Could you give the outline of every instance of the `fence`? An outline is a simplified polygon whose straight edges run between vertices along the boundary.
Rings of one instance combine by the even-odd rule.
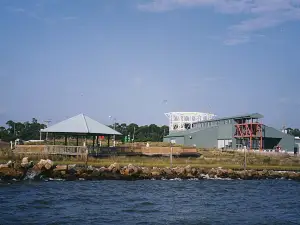
[[[16,154],[39,154],[58,155],[75,155],[73,156],[83,155],[87,154],[87,147],[83,146],[69,146],[51,145],[17,145],[13,151]]]

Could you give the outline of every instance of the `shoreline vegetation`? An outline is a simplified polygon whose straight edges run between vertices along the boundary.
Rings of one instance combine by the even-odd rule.
[[[201,157],[193,158],[180,158],[172,157],[172,165],[169,157],[156,157],[136,156],[132,157],[126,156],[112,156],[104,158],[96,158],[90,157],[86,160],[63,156],[51,156],[47,157],[34,155],[27,157],[20,155],[12,155],[9,150],[0,150],[0,178],[3,181],[34,179],[33,180],[57,179],[61,180],[100,180],[107,179],[130,180],[157,179],[173,179],[177,178],[184,179],[278,179],[288,179],[300,181],[300,157],[293,156],[288,154],[263,154],[248,152],[246,159],[246,170],[244,170],[244,153],[235,151],[227,151],[205,150],[197,149]]]

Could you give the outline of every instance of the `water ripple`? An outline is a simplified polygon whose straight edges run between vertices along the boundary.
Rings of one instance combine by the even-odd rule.
[[[255,180],[251,181],[233,180],[198,180],[180,181],[176,180],[168,181],[152,180],[138,181],[78,181],[66,182],[54,180],[50,182],[40,182],[28,181],[0,185],[0,201],[1,209],[0,224],[252,224],[300,224],[300,182],[285,180]]]

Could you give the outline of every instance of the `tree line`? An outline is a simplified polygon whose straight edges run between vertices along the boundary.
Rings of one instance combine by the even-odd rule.
[[[154,124],[139,126],[134,123],[129,124],[123,123],[116,123],[114,126],[110,125],[111,128],[114,128],[123,135],[123,136],[117,136],[116,139],[123,140],[125,136],[131,140],[134,139],[134,141],[140,142],[151,141],[155,142],[162,141],[164,136],[168,135],[169,130],[169,126],[158,126]],[[19,122],[15,122],[11,120],[7,121],[6,126],[0,126],[0,140],[10,142],[8,141],[13,141],[17,139],[20,139],[25,141],[30,140],[39,140],[40,136],[40,130],[46,128],[46,125],[38,122],[34,117],[31,122],[25,122],[23,123]]]
[[[300,130],[298,128],[292,129],[294,128],[288,128],[286,129],[288,134],[298,137],[300,137]]]
[[[37,119],[33,118],[31,122],[27,122],[29,121],[23,123],[19,122],[15,122],[11,120],[7,121],[6,126],[8,127],[0,126],[0,139],[3,141],[13,141],[17,139],[26,140],[38,140],[40,136],[40,129],[42,129],[47,128],[45,124],[38,123]]]
[[[134,139],[135,142],[143,142],[147,141],[158,142],[163,140],[163,137],[169,134],[169,127],[164,125],[165,126],[158,126],[155,124],[146,125],[142,126],[138,126],[137,124],[133,123],[127,125],[126,123],[116,123],[115,126],[110,125],[110,127],[121,133],[123,137],[116,137],[116,139],[124,138],[125,135],[125,137],[129,137],[130,141]]]

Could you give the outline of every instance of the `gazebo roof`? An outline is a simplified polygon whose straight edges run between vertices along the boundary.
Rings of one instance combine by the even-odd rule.
[[[73,117],[58,123],[45,129],[42,129],[41,132],[54,133],[71,133],[76,134],[74,133],[81,134],[93,134],[114,135],[122,135],[122,134],[109,127],[98,122],[83,114],[79,114],[79,115]]]

